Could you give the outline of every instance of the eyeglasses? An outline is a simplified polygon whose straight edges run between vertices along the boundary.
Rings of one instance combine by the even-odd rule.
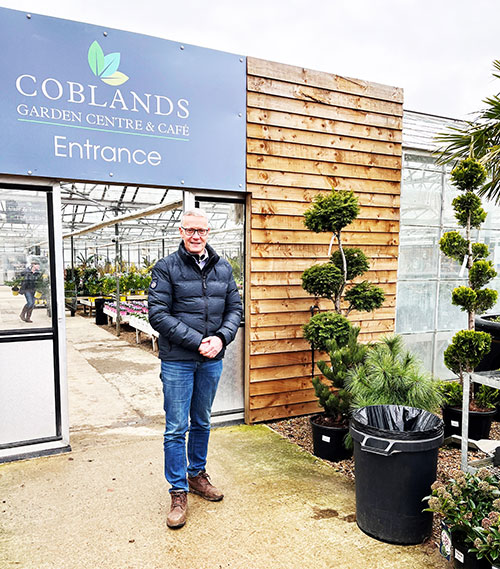
[[[209,229],[203,228],[198,229],[190,228],[186,228],[182,226],[181,225],[181,229],[185,232],[187,236],[193,236],[196,232],[201,237],[207,236]]]

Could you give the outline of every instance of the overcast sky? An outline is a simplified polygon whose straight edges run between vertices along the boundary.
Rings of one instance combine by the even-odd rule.
[[[492,61],[500,58],[500,40],[498,30],[500,19],[500,2],[496,0],[268,0],[112,0],[0,0],[0,6],[141,33],[243,55],[256,57],[404,88],[405,109],[456,118],[467,118],[471,112],[481,108],[483,99],[500,91],[500,81],[492,78]]]

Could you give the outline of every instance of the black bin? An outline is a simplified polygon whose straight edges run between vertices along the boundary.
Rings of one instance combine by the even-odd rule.
[[[95,323],[98,325],[107,325],[107,317],[104,313],[104,307],[106,299],[102,298],[96,298],[94,302],[95,312]]]
[[[439,417],[421,409],[396,405],[378,405],[360,408],[353,413],[350,424],[350,432],[354,442],[356,503],[356,517],[359,528],[368,535],[381,541],[402,545],[411,545],[421,543],[430,536],[432,529],[432,512],[421,511],[427,506],[422,499],[431,493],[431,485],[436,479],[438,449],[444,439],[444,425]]]

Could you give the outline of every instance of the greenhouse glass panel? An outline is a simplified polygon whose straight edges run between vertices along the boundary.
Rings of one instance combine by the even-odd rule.
[[[467,280],[441,281],[439,285],[438,315],[437,330],[448,330],[455,331],[467,327],[467,314],[458,307],[452,304],[452,291],[459,286],[466,286]]]
[[[408,281],[406,282],[398,282],[397,289],[397,298],[398,306],[396,316],[396,332],[401,334],[406,333],[431,331],[435,328],[434,318],[436,303],[436,299],[437,281]]]
[[[444,352],[450,344],[455,332],[440,332],[436,334],[436,341],[433,373],[436,378],[441,379],[456,379],[456,376],[444,365]]]
[[[424,165],[424,169],[413,167],[404,168],[403,177],[403,181],[401,193],[405,206],[401,211],[401,222],[413,225],[438,226],[440,221],[441,203],[442,173],[428,167],[430,165]]]
[[[434,344],[434,333],[428,333],[424,334],[402,335],[406,348],[421,361],[424,368],[428,370],[432,369]]]
[[[402,280],[409,279],[435,278],[437,275],[439,250],[438,244],[439,238],[439,229],[402,226],[400,234],[400,240],[398,274],[398,278]]]

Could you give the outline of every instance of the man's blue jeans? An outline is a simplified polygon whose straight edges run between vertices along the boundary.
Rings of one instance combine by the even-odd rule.
[[[222,370],[222,360],[210,360],[202,362],[180,361],[162,361],[161,366],[166,422],[164,437],[165,478],[171,485],[170,491],[177,490],[188,491],[187,475],[194,476],[205,470],[210,429],[211,409]],[[186,457],[186,432],[189,431]]]

